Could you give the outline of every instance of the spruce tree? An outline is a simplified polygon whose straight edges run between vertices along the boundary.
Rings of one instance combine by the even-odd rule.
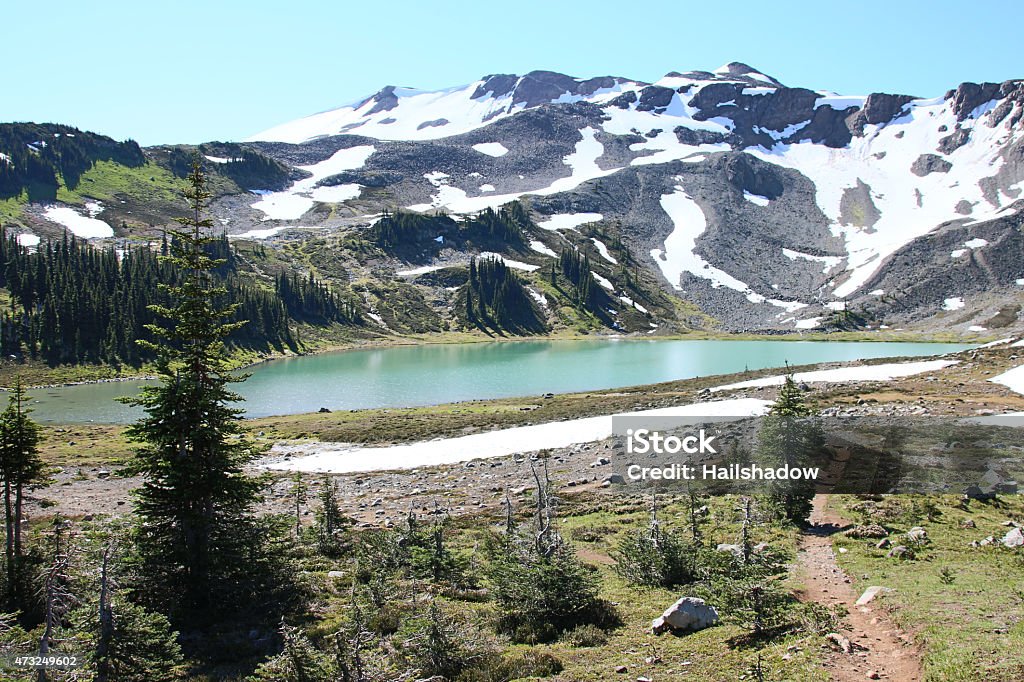
[[[146,415],[128,429],[128,436],[144,445],[135,454],[132,468],[146,479],[135,493],[138,522],[135,532],[143,596],[176,615],[197,618],[225,613],[226,605],[242,604],[259,590],[254,585],[265,540],[250,511],[261,496],[261,482],[242,471],[256,454],[242,437],[241,410],[232,405],[241,398],[229,388],[246,377],[229,374],[224,339],[244,322],[228,322],[237,305],[222,303],[227,289],[217,284],[212,272],[225,262],[207,255],[207,246],[215,240],[206,234],[213,223],[203,214],[210,195],[200,163],[194,162],[185,193],[192,213],[178,220],[182,228],[172,230],[168,256],[160,257],[183,273],[179,281],[162,285],[170,304],[150,306],[163,323],[148,325],[157,342],[139,341],[156,355],[156,369],[162,381],[125,402],[142,407]]]
[[[824,436],[820,426],[813,418],[813,411],[806,404],[803,393],[791,375],[787,375],[776,402],[768,415],[764,418],[758,440],[758,450],[766,466],[775,467],[784,466],[788,467],[805,466],[821,454],[824,443]],[[778,516],[798,524],[806,523],[812,509],[815,490],[814,482],[800,479],[793,481],[778,481],[771,485],[768,496]]]
[[[12,611],[25,608],[21,587],[24,581],[21,572],[24,555],[22,544],[23,501],[25,487],[44,478],[44,466],[38,452],[39,426],[28,417],[30,410],[24,406],[25,394],[20,377],[16,377],[10,393],[8,406],[0,416],[0,476],[3,486],[6,550],[6,586],[7,608]]]

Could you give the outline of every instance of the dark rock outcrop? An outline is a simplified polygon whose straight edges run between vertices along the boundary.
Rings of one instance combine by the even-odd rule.
[[[920,177],[926,176],[932,173],[946,173],[952,168],[952,164],[948,161],[934,154],[922,154],[915,160],[911,166],[911,172]]]
[[[642,90],[639,98],[639,102],[635,108],[639,111],[653,111],[656,113],[661,113],[668,107],[676,93],[673,89],[657,86],[648,86]]]
[[[965,82],[955,89],[947,92],[945,99],[953,99],[953,108],[958,121],[963,121],[978,107],[990,101],[1000,95],[1000,84],[986,82],[980,84]]]
[[[902,112],[905,105],[914,100],[913,96],[881,93],[872,93],[867,97],[863,108],[853,113],[847,120],[848,126],[853,134],[859,136],[863,134],[864,125],[877,125],[887,123],[893,120]]]
[[[396,86],[386,86],[369,99],[374,101],[374,105],[365,115],[370,115],[391,110],[398,106],[398,98],[395,92]]]

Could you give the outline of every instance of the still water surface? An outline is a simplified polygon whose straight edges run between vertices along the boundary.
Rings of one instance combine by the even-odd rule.
[[[324,407],[332,410],[383,407],[417,406],[467,400],[613,388],[772,367],[884,357],[937,355],[971,347],[967,345],[883,342],[829,342],[608,339],[572,341],[535,341],[408,346],[330,353],[271,361],[252,368],[249,380],[235,387],[245,398],[245,416],[254,417],[312,412]],[[139,417],[139,411],[114,401],[119,396],[134,395],[143,381],[91,384],[30,391],[37,422],[94,422],[123,423]]]

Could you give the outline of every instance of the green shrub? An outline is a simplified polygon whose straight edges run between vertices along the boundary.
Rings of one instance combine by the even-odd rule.
[[[686,540],[676,531],[662,529],[656,522],[647,527],[628,534],[618,544],[612,555],[616,561],[615,570],[617,574],[632,585],[669,587],[694,583],[700,579],[703,549],[696,544]]]
[[[580,562],[570,547],[560,543],[553,547],[550,554],[544,555],[533,549],[531,544],[525,542],[493,558],[488,568],[488,574],[499,613],[499,630],[510,635],[516,641],[529,643],[552,641],[561,633],[584,624],[591,624],[601,627],[611,627],[618,623],[613,607],[598,597],[598,578]]]
[[[587,648],[591,647],[602,646],[608,642],[608,634],[603,630],[591,624],[584,624],[566,632],[560,640],[571,646],[579,648]]]
[[[559,673],[564,669],[561,661],[550,653],[527,650],[513,653],[505,656],[495,655],[488,656],[473,667],[466,670],[457,678],[457,682],[509,682],[522,679],[548,677]]]

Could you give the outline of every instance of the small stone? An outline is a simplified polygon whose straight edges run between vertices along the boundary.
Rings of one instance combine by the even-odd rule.
[[[877,680],[881,679],[881,678],[880,674],[876,671],[868,671],[865,678],[873,680]]]
[[[867,588],[861,596],[855,603],[856,606],[862,606],[866,605],[875,599],[880,594],[886,592],[890,592],[892,588],[888,588],[880,586],[872,586]]]
[[[892,558],[902,559],[910,557],[910,552],[909,548],[903,545],[899,545],[894,547],[887,553],[887,557]]]
[[[827,634],[825,637],[831,645],[847,654],[851,653],[852,649],[852,644],[848,638],[836,632],[832,632]]]
[[[615,667],[615,673],[620,674],[624,674],[628,672],[628,667],[623,665],[622,665]]]

